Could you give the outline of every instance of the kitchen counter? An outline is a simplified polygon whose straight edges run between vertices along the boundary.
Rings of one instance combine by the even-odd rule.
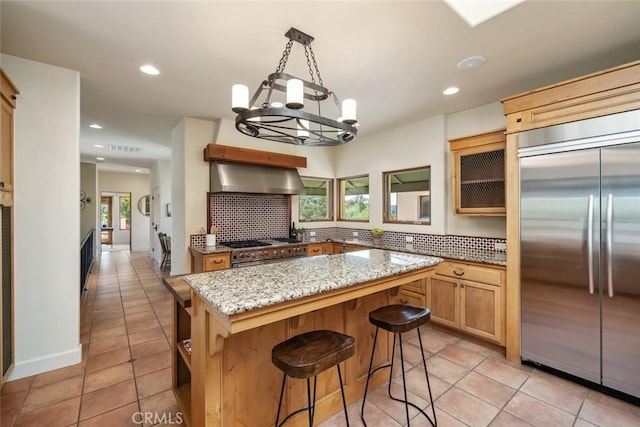
[[[506,252],[463,248],[421,249],[414,247],[383,245],[376,245],[371,242],[356,240],[348,240],[346,244],[358,245],[367,248],[371,248],[387,250],[412,254],[416,254],[451,259],[494,265],[506,266]],[[189,250],[203,255],[228,252],[232,249],[222,245],[217,245],[212,247],[202,246],[190,246]],[[305,245],[315,243],[323,243],[324,241],[309,241],[301,243],[287,245]],[[339,243],[342,241],[337,239],[333,242]],[[282,245],[287,243],[278,242],[277,244]]]
[[[302,258],[284,262],[182,276],[192,289],[190,388],[191,424],[199,427],[249,425],[257,427],[272,425],[274,418],[283,374],[271,363],[271,348],[292,336],[312,330],[329,329],[353,336],[356,340],[357,354],[344,362],[343,377],[347,402],[352,403],[361,398],[368,366],[374,330],[368,319],[368,313],[384,305],[398,303],[400,286],[418,282],[425,283],[442,259],[428,256],[372,249],[340,254]],[[320,422],[343,409],[334,369],[318,376],[318,391],[315,421]],[[283,407],[285,412],[304,406],[303,381],[290,379]],[[393,341],[386,333],[378,337],[376,365],[390,361]],[[389,373],[380,371],[372,377],[371,386],[375,388],[385,382]],[[291,418],[292,425],[304,424],[306,414],[302,413]],[[247,396],[260,396],[253,400]]]
[[[222,314],[227,316],[276,304],[347,287],[355,284],[374,280],[437,265],[443,259],[427,256],[372,249],[344,254],[296,259],[295,262],[284,262],[266,265],[190,275],[183,278],[202,299]]]

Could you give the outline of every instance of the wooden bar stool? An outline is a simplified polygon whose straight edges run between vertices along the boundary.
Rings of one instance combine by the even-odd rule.
[[[429,308],[400,304],[381,307],[369,313],[369,320],[376,328],[370,362],[361,411],[361,418],[365,426],[367,425],[364,419],[364,409],[369,382],[371,375],[380,369],[390,367],[388,394],[391,399],[405,404],[407,427],[410,427],[409,414],[409,404],[415,408],[425,416],[432,426],[437,426],[437,422],[424,353],[419,327],[430,320],[430,312]],[[420,347],[433,416],[433,420],[420,408],[407,400],[406,381],[405,377],[402,338],[402,333],[407,332],[413,329],[417,330]],[[393,333],[394,336],[391,363],[377,367],[372,371],[373,362],[378,332],[380,328]],[[393,363],[395,354],[396,337],[399,341],[400,357],[403,383],[404,399],[395,398],[391,394],[391,383],[393,375]]]
[[[298,335],[276,345],[272,350],[272,363],[284,373],[276,420],[276,427],[282,426],[290,417],[300,412],[308,410],[309,416],[309,427],[313,426],[314,411],[315,407],[317,374],[322,372],[334,366],[337,368],[347,426],[349,425],[346,402],[343,386],[341,372],[339,364],[355,354],[355,341],[353,337],[329,330],[316,330]],[[287,376],[307,380],[307,388],[308,406],[299,409],[291,413],[279,424],[279,418]],[[310,377],[314,377],[313,398],[311,398]]]

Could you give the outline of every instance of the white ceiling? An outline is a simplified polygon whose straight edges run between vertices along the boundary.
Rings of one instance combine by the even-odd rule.
[[[251,91],[276,68],[286,43],[285,32],[293,26],[315,37],[313,47],[325,85],[340,97],[358,99],[359,136],[435,115],[454,112],[493,102],[507,96],[621,64],[640,59],[640,1],[526,1],[472,27],[443,1],[185,1],[141,2],[85,1],[1,1],[1,52],[79,71],[81,75],[81,158],[93,162],[98,155],[106,158],[100,169],[116,164],[133,168],[149,168],[155,159],[170,157],[171,131],[182,116],[234,119],[230,108],[231,84],[246,83]],[[307,72],[303,50],[295,44],[286,71],[304,77]],[[475,71],[458,71],[455,64],[471,55],[484,55],[488,62]],[[143,148],[139,153],[116,154],[92,145],[119,144]],[[162,73],[154,78],[143,74],[137,68],[144,63],[154,63]],[[452,84],[461,88],[459,94],[447,97],[441,91]],[[89,123],[101,123],[103,130],[89,129]]]

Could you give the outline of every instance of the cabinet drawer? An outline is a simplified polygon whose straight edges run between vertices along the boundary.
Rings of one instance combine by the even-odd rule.
[[[204,271],[210,271],[223,269],[230,268],[230,258],[229,254],[222,254],[218,255],[211,255],[203,257],[203,261]]]
[[[499,286],[501,285],[501,271],[497,269],[460,263],[449,262],[445,261],[436,267],[436,273],[440,275],[462,279]]]
[[[325,254],[327,253],[327,251],[324,243],[320,243],[318,244],[311,244],[307,246],[307,256],[313,256]]]
[[[398,295],[398,302],[401,304],[407,304],[415,306],[424,307],[426,306],[425,296],[412,292],[408,291],[405,289],[401,289]]]
[[[403,284],[402,289],[408,291],[423,295],[425,295],[425,287],[424,280],[420,279],[404,285]]]

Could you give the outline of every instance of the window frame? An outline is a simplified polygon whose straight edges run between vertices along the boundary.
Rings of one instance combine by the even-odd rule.
[[[119,195],[118,198],[118,219],[119,217],[118,226],[119,230],[124,231],[130,231],[131,229],[132,216],[131,207],[131,195]],[[128,224],[128,228],[122,228],[122,219],[128,219],[125,217],[123,217],[122,212],[122,203],[123,199],[129,199],[129,211]]]
[[[343,194],[343,187],[342,182],[355,179],[364,178],[368,179],[369,188],[369,192],[367,193],[369,197],[369,208],[370,208],[371,191],[370,193],[371,183],[370,174],[366,173],[366,174],[357,175],[339,178],[336,179],[337,186],[338,208],[338,216],[337,220],[340,221],[351,222],[366,223],[370,222],[371,216],[371,210],[369,209],[369,214],[367,219],[349,219],[343,217],[345,208],[345,196],[347,196]]]
[[[327,217],[320,219],[305,219],[300,216],[301,208],[302,197],[307,194],[303,194],[299,195],[298,206],[298,222],[303,223],[334,221],[334,178],[314,177],[301,176],[301,180],[311,180],[322,181],[326,182],[327,188],[327,192],[326,196],[327,202]]]
[[[431,182],[431,165],[424,165],[421,166],[382,172],[382,186],[383,192],[382,197],[383,201],[382,218],[382,223],[395,224],[424,225],[431,225]],[[418,202],[417,205],[416,220],[397,220],[389,219],[390,209],[390,184],[389,180],[392,175],[407,172],[417,171],[427,169],[429,173],[429,184],[428,195],[418,195],[417,198]],[[424,220],[420,219],[421,202],[423,197],[429,197],[429,220]]]

